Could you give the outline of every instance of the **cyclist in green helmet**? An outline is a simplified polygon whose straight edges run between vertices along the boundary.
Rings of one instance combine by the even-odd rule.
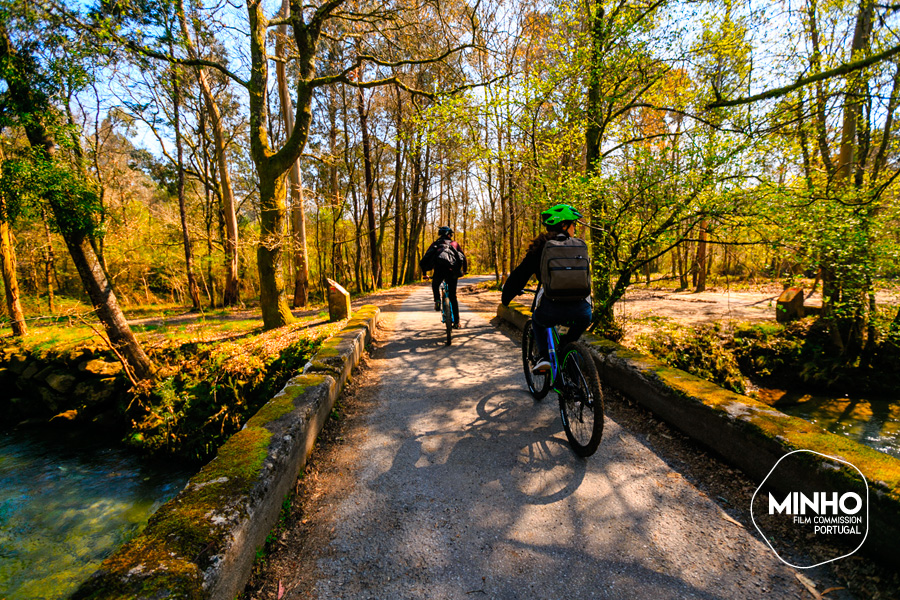
[[[543,358],[534,367],[534,372],[545,372],[550,370],[548,342],[549,328],[558,325],[568,326],[568,332],[560,338],[560,348],[570,341],[576,341],[587,328],[591,321],[592,312],[590,301],[590,293],[589,289],[573,290],[571,297],[552,299],[541,292],[532,319],[535,340]],[[504,285],[501,300],[504,305],[508,305],[510,301],[521,293],[531,277],[535,276],[541,284],[542,257],[545,246],[549,240],[564,242],[570,238],[579,241],[575,236],[576,224],[582,216],[577,210],[566,204],[558,204],[541,213],[542,221],[546,230],[532,240],[521,263],[513,270]]]

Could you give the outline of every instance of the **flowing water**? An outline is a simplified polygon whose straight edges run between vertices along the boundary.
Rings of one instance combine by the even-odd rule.
[[[97,568],[102,560],[143,528],[152,513],[181,489],[193,473],[170,465],[149,465],[130,453],[104,445],[31,432],[0,432],[0,600],[65,599]]]
[[[883,452],[900,458],[900,401],[881,398],[864,399],[859,398],[818,396],[773,389],[759,389],[759,399],[780,411],[810,421],[829,431],[849,438]]]

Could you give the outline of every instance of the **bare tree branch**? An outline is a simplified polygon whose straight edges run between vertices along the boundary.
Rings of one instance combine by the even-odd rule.
[[[807,85],[828,79],[845,75],[860,70],[887,60],[900,52],[900,44],[882,52],[850,63],[846,63],[833,69],[805,78],[800,79],[793,84],[773,89],[751,96],[729,100],[718,100],[706,105],[707,110],[711,109],[737,106],[784,96],[797,89]]]

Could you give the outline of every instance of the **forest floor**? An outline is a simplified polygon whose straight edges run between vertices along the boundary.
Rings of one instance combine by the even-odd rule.
[[[132,319],[128,319],[129,325],[152,326],[170,326],[194,323],[199,324],[206,320],[229,321],[235,321],[259,319],[261,324],[261,315],[258,303],[246,307],[230,309],[217,309],[208,313],[191,311],[187,310],[178,314],[162,316],[158,315]],[[381,290],[351,298],[351,308],[356,309],[367,304],[391,304],[404,297],[415,287],[427,284],[421,282],[403,286]],[[328,303],[316,303],[302,308],[292,309],[293,316],[299,319],[318,317],[325,323],[328,319]]]

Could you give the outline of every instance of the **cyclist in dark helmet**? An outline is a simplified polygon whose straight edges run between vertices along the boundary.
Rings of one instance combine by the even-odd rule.
[[[458,279],[467,272],[467,260],[461,247],[456,241],[452,240],[453,230],[447,226],[441,226],[438,230],[439,237],[426,251],[420,262],[420,267],[423,273],[433,269],[432,286],[435,310],[440,312],[440,285],[445,279],[448,284],[448,294],[452,307],[454,320],[453,327],[459,328],[459,310],[456,292]]]
[[[541,293],[532,318],[535,340],[542,358],[534,367],[534,372],[546,372],[552,368],[549,361],[548,334],[549,328],[558,325],[568,326],[568,331],[560,338],[560,347],[579,338],[591,322],[592,312],[588,288],[584,293],[563,299],[551,299],[548,295]],[[569,238],[575,239],[576,222],[583,216],[576,210],[567,204],[559,204],[541,213],[542,221],[546,230],[532,240],[521,263],[513,270],[503,286],[501,302],[506,307],[512,299],[521,294],[529,279],[534,276],[541,282],[541,271],[542,255],[548,240],[564,241]]]

